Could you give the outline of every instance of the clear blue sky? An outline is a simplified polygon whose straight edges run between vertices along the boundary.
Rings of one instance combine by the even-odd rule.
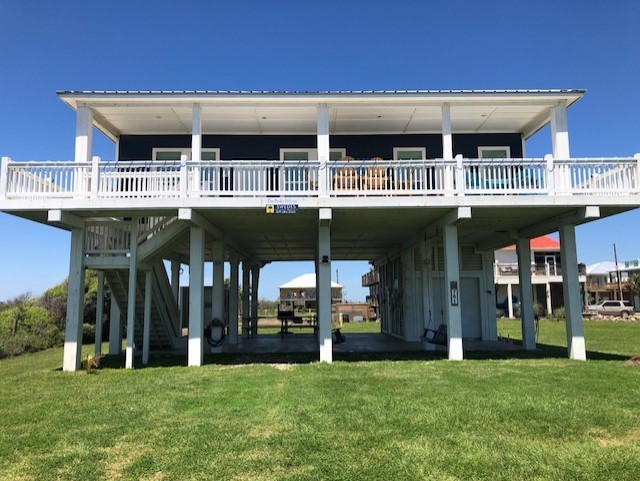
[[[640,36],[640,1],[540,1],[536,2],[420,1],[370,2],[330,1],[136,2],[40,1],[0,1],[0,154],[19,160],[69,160],[73,157],[75,114],[55,96],[56,89],[405,89],[586,88],[588,94],[568,111],[572,156],[628,156],[640,151]],[[30,290],[34,295],[66,277],[68,268],[69,234],[0,213],[0,301]],[[617,243],[620,260],[640,258],[640,213],[636,211],[577,228],[579,257],[585,264],[613,258],[613,242]],[[268,265],[261,277],[261,297],[276,298],[276,285],[313,268],[311,264]],[[367,268],[366,263],[335,263],[350,300],[364,299],[359,277]],[[540,157],[551,150],[549,132],[544,130],[527,144],[528,155]],[[94,141],[94,155],[113,159],[113,144],[98,133]]]

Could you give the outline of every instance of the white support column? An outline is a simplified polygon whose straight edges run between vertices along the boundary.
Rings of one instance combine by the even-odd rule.
[[[202,122],[201,109],[200,105],[197,104],[193,106],[192,113],[192,137],[191,160],[195,162],[200,162],[202,159]],[[201,176],[199,167],[194,167],[191,176],[191,189],[197,192],[201,192]],[[200,194],[194,192],[192,195],[196,196]]]
[[[508,313],[508,317],[509,319],[513,319],[515,317],[514,314],[513,297],[513,293],[512,284],[509,282],[507,285],[507,297]]]
[[[114,161],[117,162],[119,161],[120,140],[120,139],[119,135],[115,141]]]
[[[137,274],[138,222],[138,218],[134,217],[131,222],[130,255],[129,278],[127,310],[127,333],[125,359],[125,368],[130,369],[134,367],[133,361],[136,313]]]
[[[567,120],[566,105],[566,101],[561,101],[551,109],[551,129],[553,152],[553,158],[558,159],[565,160],[570,158],[569,138]]]
[[[453,153],[452,136],[451,123],[450,106],[447,102],[442,105],[442,129],[443,159],[446,160],[452,160],[454,157]],[[448,195],[453,195],[454,191],[454,172],[448,168],[444,171],[444,178],[446,193]]]
[[[148,364],[149,358],[150,330],[151,317],[152,271],[146,271],[145,276],[145,287],[144,310],[143,336],[142,359],[142,364],[144,365]]]
[[[460,285],[459,266],[458,234],[456,225],[444,225],[443,230],[444,245],[445,291],[445,315],[447,322],[448,344],[448,356],[450,360],[463,360],[462,330]]]
[[[179,301],[180,283],[180,277],[181,263],[178,261],[171,261],[171,289],[176,303],[180,302]]]
[[[111,289],[110,319],[109,340],[109,355],[120,355],[122,351],[122,342],[123,338],[122,333],[122,323],[121,310],[113,293],[113,289]]]
[[[495,252],[492,250],[482,252],[483,268],[484,284],[486,300],[485,305],[485,314],[482,325],[482,340],[487,341],[493,341],[497,340],[497,327],[496,304],[495,279]]]
[[[224,308],[224,295],[225,291],[224,280],[224,245],[222,240],[214,240],[212,244],[213,270],[212,295],[212,318],[216,318],[224,323],[226,322]],[[211,352],[222,352],[222,347],[220,346],[216,348],[212,348]],[[210,320],[206,320],[207,324]]]
[[[330,363],[333,361],[332,350],[331,311],[331,256],[330,227],[332,215],[331,209],[327,208],[320,208],[319,211],[317,277],[318,279],[316,292],[318,309],[318,326],[319,352],[320,361]]]
[[[328,194],[329,186],[329,170],[327,164],[330,158],[329,118],[329,110],[327,106],[323,105],[317,107],[317,144],[318,158],[320,165],[318,184],[318,195],[325,198]]]
[[[230,285],[229,304],[228,337],[230,344],[238,344],[238,310],[239,282],[239,258],[237,253],[231,251],[230,260]]]
[[[516,246],[518,261],[519,282],[520,292],[520,305],[523,347],[527,350],[536,350],[534,317],[532,284],[530,240],[527,238],[518,238]]]
[[[100,166],[101,158],[98,156],[93,156],[91,161],[92,163],[91,172],[90,195],[91,198],[97,198],[99,189],[100,177]]]
[[[248,337],[249,333],[250,319],[250,278],[251,270],[249,262],[247,259],[243,259],[242,264],[242,336]]]
[[[250,320],[250,329],[253,336],[256,336],[258,333],[258,305],[259,301],[258,294],[259,284],[260,264],[254,264],[251,268],[251,305],[250,309],[251,313]]]
[[[76,128],[75,151],[75,162],[90,162],[91,158],[92,146],[93,118],[93,112],[89,107],[83,106],[78,106],[76,113]]]
[[[432,247],[432,243],[430,239],[425,239],[421,244],[423,262],[421,268],[422,275],[423,323],[423,327],[432,329],[436,328],[433,318],[433,302],[432,295],[433,283],[432,274],[433,268]],[[435,344],[430,343],[423,339],[423,349],[431,351],[436,349]]]
[[[190,229],[190,253],[189,276],[189,317],[188,340],[188,366],[201,366],[203,363],[203,334],[204,328],[203,324],[204,314],[204,263],[205,241],[205,232],[202,227],[192,226]]]
[[[98,271],[97,274],[96,318],[95,331],[95,341],[94,354],[97,355],[101,354],[102,350],[103,330],[104,304],[104,271]]]
[[[546,281],[545,286],[545,290],[546,310],[548,315],[552,314],[552,305],[551,290],[550,283]]]
[[[66,321],[66,327],[64,348],[63,371],[71,372],[80,369],[81,365],[82,331],[84,304],[84,296],[85,270],[83,266],[84,248],[84,228],[74,228],[71,232],[71,244]]]
[[[586,360],[586,351],[583,330],[582,308],[581,302],[575,232],[575,227],[572,225],[562,225],[559,230],[560,238],[561,256],[566,329],[569,358],[577,360]]]
[[[450,160],[454,158],[453,151],[451,122],[450,105],[449,103],[443,103],[442,108],[442,133],[443,155],[443,159]]]

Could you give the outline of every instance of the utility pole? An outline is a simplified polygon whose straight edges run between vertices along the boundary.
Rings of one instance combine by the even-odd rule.
[[[339,283],[339,271],[340,270],[336,269],[336,283]]]
[[[619,298],[621,300],[623,300],[622,289],[621,278],[621,274],[618,263],[617,252],[616,244],[615,243],[613,244],[614,250],[614,259],[616,266],[617,283]]]

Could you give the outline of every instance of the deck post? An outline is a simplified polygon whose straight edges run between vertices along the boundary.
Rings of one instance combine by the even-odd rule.
[[[454,160],[452,141],[451,116],[449,103],[443,103],[441,111],[442,133],[442,143],[443,147],[442,158],[446,161]],[[454,173],[449,166],[445,168],[444,175],[444,186],[446,195],[454,195]]]
[[[586,360],[586,351],[584,338],[581,300],[577,256],[575,233],[575,226],[566,224],[561,226],[559,230],[560,236],[560,240],[564,301],[567,342],[569,358],[576,360]]]
[[[122,333],[122,323],[121,310],[113,293],[113,289],[111,289],[110,319],[109,340],[109,355],[120,355],[122,351],[122,342],[123,338]]]
[[[507,298],[508,314],[508,318],[512,320],[515,316],[514,317],[513,295],[513,290],[512,283],[508,281],[507,288]]]
[[[8,168],[10,161],[9,157],[3,156],[0,161],[0,199],[6,198],[6,194],[8,187]]]
[[[91,192],[90,194],[91,198],[97,198],[99,189],[100,169],[99,169],[101,158],[98,156],[92,156],[91,181]]]
[[[318,312],[318,326],[319,352],[320,362],[332,363],[333,358],[332,353],[331,310],[332,305],[331,292],[331,257],[330,234],[330,227],[332,216],[332,212],[330,208],[319,208],[317,275],[318,280],[316,292]]]
[[[482,251],[483,267],[484,287],[483,292],[486,292],[485,313],[482,325],[482,341],[497,341],[496,295],[495,288],[495,252],[492,250]]]
[[[152,271],[150,270],[145,272],[145,288],[144,309],[143,332],[142,360],[142,364],[144,365],[148,364],[149,360],[150,329],[151,317]]]
[[[459,259],[458,232],[457,225],[446,225],[443,227],[445,280],[445,314],[447,322],[448,346],[448,356],[449,360],[463,360],[462,326],[461,311],[461,295]]]
[[[330,159],[329,117],[328,107],[324,105],[317,106],[317,147],[319,164],[318,179],[318,196],[327,198],[329,189],[329,167],[328,163]]]
[[[97,355],[101,354],[102,350],[103,330],[104,304],[104,271],[97,271],[97,288],[96,311],[95,338],[94,354]]]
[[[222,323],[226,322],[224,309],[225,305],[224,298],[225,291],[224,278],[224,245],[222,240],[214,240],[212,245],[213,269],[212,296],[212,319],[219,319]],[[217,347],[212,347],[211,352],[222,353],[222,346]],[[210,322],[207,318],[206,323]]]
[[[551,289],[550,282],[546,282],[545,285],[545,294],[546,310],[548,315],[552,315],[552,302]]]
[[[229,305],[228,334],[229,344],[238,344],[238,306],[239,284],[239,258],[236,252],[232,251],[230,257],[230,282]]]
[[[197,226],[190,226],[190,253],[189,276],[189,317],[188,340],[188,366],[201,366],[203,363],[203,335],[204,303],[204,263],[205,241],[205,233],[204,228]]]
[[[260,265],[258,264],[253,264],[251,267],[251,311],[250,326],[251,334],[255,337],[258,333],[258,305],[259,301],[258,296]]]
[[[83,266],[85,232],[83,228],[73,228],[71,231],[71,244],[66,321],[66,327],[64,348],[63,371],[71,372],[80,369],[81,365],[82,333],[84,302],[85,270]]]
[[[125,368],[130,369],[134,368],[134,361],[133,359],[134,353],[135,324],[136,312],[137,276],[138,224],[138,218],[134,217],[131,222],[130,247],[129,276],[127,311],[127,333],[125,357]]]
[[[432,278],[433,264],[433,258],[432,243],[431,239],[426,239],[421,243],[422,255],[422,263],[421,270],[422,284],[423,328],[428,328],[433,329],[436,327],[433,322],[432,301],[432,296],[433,282]],[[432,351],[436,349],[436,345],[423,340],[423,350]]]
[[[180,276],[181,262],[173,260],[171,262],[171,289],[176,303],[180,302],[179,301],[180,283]]]
[[[180,180],[180,197],[187,197],[188,191],[188,166],[187,155],[181,155],[179,176]]]
[[[242,337],[248,337],[249,333],[250,321],[250,278],[251,270],[249,262],[245,257],[242,262]]]
[[[533,296],[531,265],[531,258],[530,239],[526,238],[519,238],[516,243],[516,247],[518,260],[519,284],[520,288],[520,304],[522,335],[522,343],[525,350],[536,350],[534,317]]]

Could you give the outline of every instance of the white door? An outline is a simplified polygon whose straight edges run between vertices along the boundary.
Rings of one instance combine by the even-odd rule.
[[[460,298],[462,322],[462,331],[463,339],[481,339],[481,321],[482,317],[480,301],[479,278],[461,278]],[[435,278],[433,281],[433,298],[432,325],[435,328],[444,322],[443,303],[449,299],[443,299],[444,279]]]

